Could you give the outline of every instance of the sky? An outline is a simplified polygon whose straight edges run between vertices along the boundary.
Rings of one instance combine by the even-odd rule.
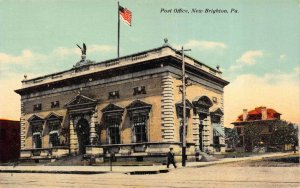
[[[120,55],[122,56],[158,47],[164,44],[165,37],[170,45],[178,49],[182,47],[191,49],[188,55],[212,67],[219,65],[223,73],[223,78],[231,83],[224,88],[225,126],[231,126],[243,109],[251,110],[259,106],[264,106],[274,109],[283,115],[281,119],[300,124],[300,82],[299,45],[299,1],[295,0],[191,0],[188,1],[175,0],[120,0],[120,5],[129,9],[132,13],[132,26],[121,23],[120,28]],[[21,86],[21,81],[26,73],[29,79],[39,76],[69,69],[80,59],[81,52],[75,44],[87,43],[87,57],[92,60],[101,61],[117,57],[117,1],[79,0],[0,0],[0,88],[1,92],[0,105],[0,118],[20,119],[20,96],[13,91]],[[193,13],[192,9],[197,9],[199,13]],[[185,9],[189,12],[180,12]],[[222,12],[227,9],[227,13]]]

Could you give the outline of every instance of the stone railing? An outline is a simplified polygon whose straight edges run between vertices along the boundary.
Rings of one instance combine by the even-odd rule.
[[[24,80],[22,82],[22,87],[24,88],[42,84],[48,83],[73,77],[79,75],[89,74],[95,72],[101,71],[120,66],[123,66],[153,59],[166,56],[174,56],[180,58],[182,57],[172,49],[168,47],[163,47],[165,48],[160,48],[153,50],[139,53],[123,57],[116,59],[109,60],[102,62],[91,64],[84,66],[84,70],[79,71],[74,68],[69,70],[32,79]],[[221,73],[220,72],[209,67],[187,56],[185,58],[186,63],[190,64],[196,67],[216,76],[221,77]]]

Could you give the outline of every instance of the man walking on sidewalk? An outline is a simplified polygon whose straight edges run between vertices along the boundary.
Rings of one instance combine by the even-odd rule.
[[[172,164],[173,164],[174,168],[178,168],[177,167],[175,163],[175,154],[173,152],[173,148],[170,148],[170,150],[167,155],[167,168],[169,168],[169,165]]]

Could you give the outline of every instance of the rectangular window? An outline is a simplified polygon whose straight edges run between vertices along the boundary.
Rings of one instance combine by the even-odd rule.
[[[60,144],[59,139],[58,132],[54,132],[56,133],[51,133],[50,136],[49,140],[50,138],[50,145],[53,147],[61,145]]]
[[[53,147],[58,146],[60,145],[59,136],[59,132],[61,124],[60,120],[58,119],[54,120],[52,120],[47,122],[47,124],[49,128],[49,145]]]
[[[42,143],[41,134],[40,133],[36,134],[38,133],[34,133],[33,138],[33,148],[42,148]]]
[[[180,134],[180,142],[183,142],[183,122],[181,119],[180,124],[180,132],[179,130]],[[187,123],[186,125],[185,134],[185,135],[187,139],[187,134],[188,130]],[[188,123],[188,118],[187,121]]]
[[[108,129],[109,137],[110,144],[120,144],[120,134],[119,130],[120,118],[118,117],[108,117],[106,121]]]
[[[238,135],[242,134],[241,133],[241,129],[242,128],[238,127],[236,129]]]
[[[147,120],[146,116],[142,115],[143,116],[134,116],[133,118],[133,122],[135,137],[135,142],[138,143],[147,142],[147,135],[146,124]]]
[[[119,93],[119,91],[111,91],[113,92],[109,92],[109,97],[107,98],[112,99],[116,99],[120,98]]]
[[[41,148],[42,146],[42,136],[43,126],[43,122],[41,121],[32,121],[34,122],[30,122],[30,124],[32,132],[32,138],[33,148]]]
[[[58,108],[60,105],[59,101],[53,101],[55,102],[51,102],[51,108]]]
[[[134,95],[146,94],[146,91],[145,86],[138,86],[140,87],[136,87],[132,90],[134,90],[133,95]]]
[[[33,107],[33,111],[38,111],[42,110],[42,104],[40,102],[39,104],[35,104]]]

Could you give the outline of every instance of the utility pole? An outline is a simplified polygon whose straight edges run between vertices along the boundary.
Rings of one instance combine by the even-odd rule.
[[[183,120],[182,127],[183,125],[182,140],[182,165],[183,167],[186,166],[186,130],[186,123],[187,125],[186,118],[186,81],[185,66],[184,55],[184,51],[191,51],[190,49],[186,49],[184,50],[183,45],[181,50],[182,56],[182,94],[183,112]]]

